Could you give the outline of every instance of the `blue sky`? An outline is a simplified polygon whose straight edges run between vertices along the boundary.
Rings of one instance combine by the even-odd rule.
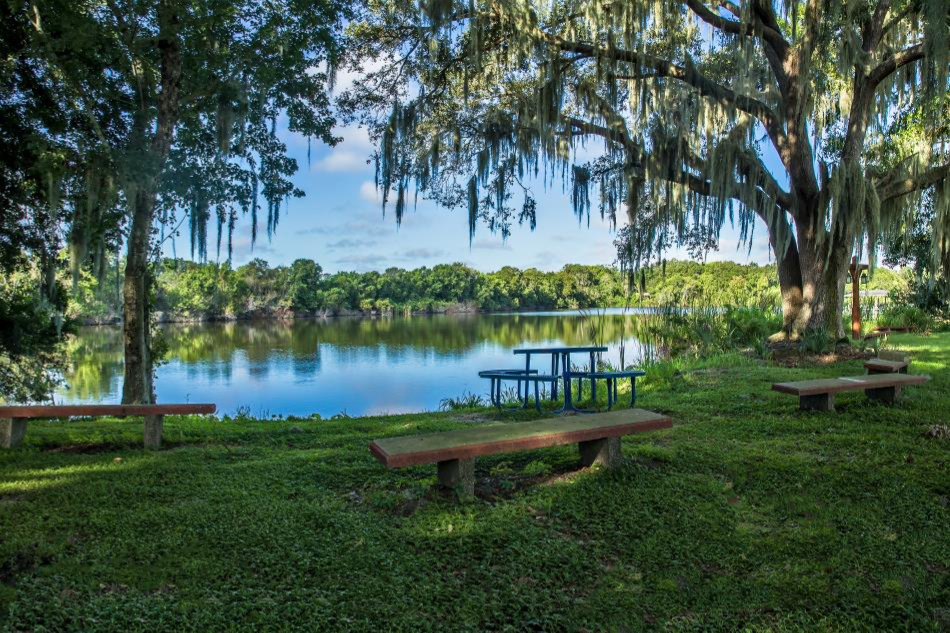
[[[557,185],[547,191],[535,187],[538,204],[537,228],[532,232],[527,226],[514,226],[507,243],[480,224],[470,245],[466,210],[442,208],[420,198],[417,208],[406,213],[399,228],[392,212],[383,215],[374,183],[374,165],[367,163],[374,150],[364,129],[340,126],[334,133],[345,140],[331,148],[314,141],[308,166],[306,139],[284,131],[282,137],[300,168],[293,181],[307,196],[292,200],[282,212],[278,229],[269,242],[262,229],[252,249],[250,218],[240,218],[234,237],[233,263],[236,267],[258,256],[273,265],[286,265],[298,258],[314,259],[328,272],[382,270],[392,266],[411,268],[459,261],[482,271],[494,271],[506,265],[555,271],[569,263],[609,265],[615,261],[614,233],[593,209],[589,224],[580,225],[570,206],[569,193]],[[725,226],[718,252],[710,253],[708,259],[763,263],[770,262],[765,227],[759,223],[751,252],[738,244],[738,230]],[[185,234],[175,244],[178,256],[187,256],[190,248]],[[689,258],[685,252],[669,252],[668,258]],[[338,90],[346,87],[348,77],[339,77]],[[165,252],[172,255],[170,243]]]

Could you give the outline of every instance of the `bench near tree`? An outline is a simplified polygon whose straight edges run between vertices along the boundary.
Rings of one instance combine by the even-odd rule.
[[[772,389],[776,391],[799,396],[801,410],[834,411],[834,402],[835,394],[843,391],[864,390],[866,395],[870,398],[891,404],[899,397],[902,387],[906,386],[922,384],[929,380],[929,376],[898,373],[885,373],[860,376],[809,380],[773,384]]]
[[[15,448],[22,444],[26,431],[28,419],[68,418],[73,417],[111,417],[142,416],[144,420],[144,445],[146,449],[157,449],[161,447],[164,415],[214,414],[217,406],[213,404],[157,404],[155,405],[74,405],[0,406],[0,448]]]
[[[459,490],[464,494],[474,494],[474,457],[534,449],[543,447],[578,443],[581,461],[584,466],[600,464],[610,467],[618,465],[622,457],[620,438],[625,435],[670,428],[673,421],[667,416],[640,409],[630,409],[614,412],[557,418],[518,423],[494,424],[441,433],[387,438],[373,441],[368,448],[381,463],[390,468],[437,463],[439,485]]]

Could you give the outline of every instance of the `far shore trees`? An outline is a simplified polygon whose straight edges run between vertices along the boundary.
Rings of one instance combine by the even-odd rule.
[[[355,64],[375,60],[380,69],[363,78],[342,102],[349,113],[370,125],[379,141],[378,184],[398,219],[411,201],[413,189],[440,202],[468,210],[472,231],[480,218],[505,234],[513,221],[535,222],[537,211],[532,182],[570,178],[575,213],[590,214],[592,192],[599,192],[599,211],[612,219],[625,210],[631,231],[624,256],[633,268],[653,259],[670,242],[715,242],[724,223],[736,221],[745,240],[752,240],[756,219],[762,220],[778,268],[786,336],[817,329],[841,337],[842,287],[851,253],[870,250],[916,223],[922,199],[932,200],[930,266],[950,267],[950,160],[948,156],[948,8],[945,2],[928,0],[688,1],[553,2],[485,0],[424,2],[421,13],[413,2],[374,2],[352,30]]]

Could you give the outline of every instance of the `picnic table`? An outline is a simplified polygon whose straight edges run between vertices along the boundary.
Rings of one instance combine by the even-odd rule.
[[[514,355],[525,355],[525,373],[531,373],[531,355],[551,355],[551,376],[557,376],[562,372],[565,390],[564,396],[565,400],[564,405],[560,411],[582,411],[574,406],[571,385],[572,374],[571,361],[571,354],[590,354],[590,374],[594,374],[596,370],[596,354],[609,351],[607,347],[601,346],[562,346],[564,347],[524,348],[514,350]],[[596,394],[596,376],[581,372],[580,376],[590,378],[592,394]],[[552,384],[552,400],[557,399],[557,381]],[[527,402],[527,393],[524,398]],[[580,389],[580,379],[578,383]]]

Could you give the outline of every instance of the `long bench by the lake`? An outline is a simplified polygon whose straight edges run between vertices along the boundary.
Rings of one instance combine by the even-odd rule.
[[[150,449],[158,449],[161,445],[164,419],[164,415],[214,414],[217,406],[213,404],[156,404],[154,405],[51,405],[0,406],[0,448],[14,448],[21,445],[26,432],[28,420],[79,417],[115,417],[140,416],[144,418],[144,447]]]
[[[854,390],[864,390],[866,395],[870,398],[891,404],[898,398],[902,387],[922,384],[928,381],[929,377],[925,375],[914,375],[899,373],[886,373],[849,377],[808,380],[773,384],[772,389],[779,392],[799,396],[801,410],[834,411],[834,399],[836,393]]]
[[[607,466],[616,466],[621,460],[620,438],[625,435],[670,428],[673,422],[669,417],[641,409],[629,409],[614,412],[547,419],[527,422],[492,424],[453,431],[420,435],[395,437],[376,440],[370,444],[370,450],[381,463],[390,468],[436,463],[439,483],[444,487],[458,489],[469,495],[474,493],[474,457],[578,443],[582,465],[603,464]]]

